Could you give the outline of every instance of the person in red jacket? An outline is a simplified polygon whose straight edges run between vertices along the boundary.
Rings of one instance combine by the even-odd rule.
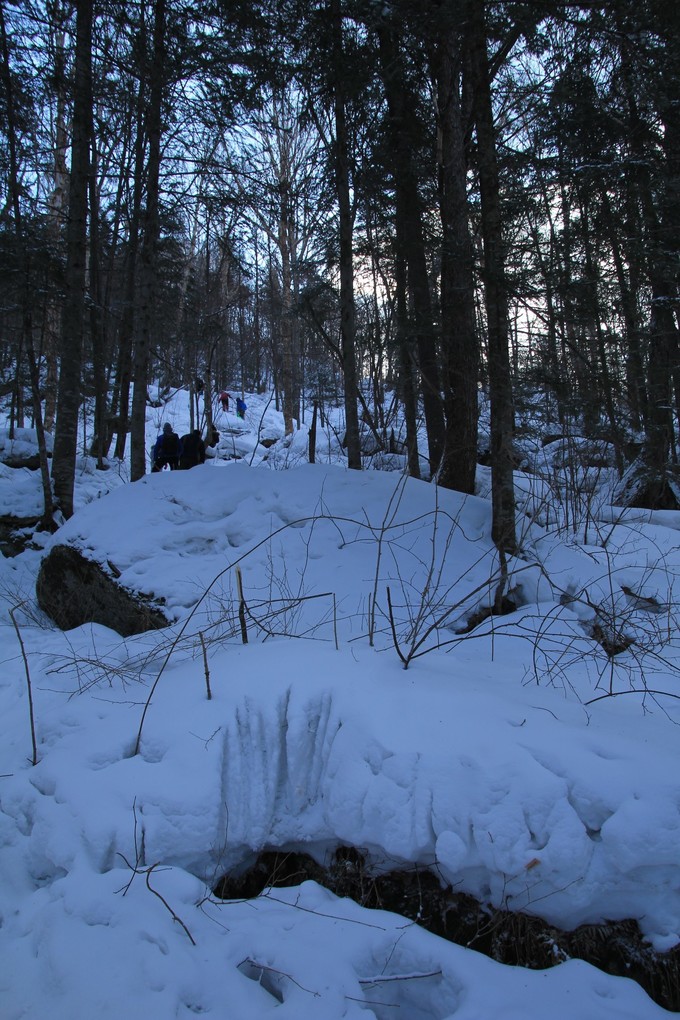
[[[220,395],[220,399],[222,406],[223,411],[228,412],[229,408],[229,404],[230,396],[226,391],[222,391]]]

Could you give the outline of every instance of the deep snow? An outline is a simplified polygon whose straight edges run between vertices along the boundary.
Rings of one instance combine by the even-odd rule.
[[[44,547],[67,540],[121,573],[121,583],[159,599],[175,622],[165,630],[125,640],[98,624],[61,634],[36,608],[34,586],[42,549],[0,562],[2,668],[0,690],[4,737],[0,750],[0,1014],[9,1018],[176,1017],[204,1014],[218,1018],[305,1017],[512,1018],[649,1018],[667,1015],[634,984],[574,960],[540,973],[506,967],[435,937],[397,915],[364,910],[308,881],[295,889],[273,889],[254,900],[220,903],[209,893],[216,880],[264,847],[298,847],[324,861],[338,843],[366,848],[375,867],[436,866],[444,880],[494,906],[526,911],[566,928],[604,919],[635,918],[657,950],[680,941],[680,780],[677,767],[678,683],[674,585],[679,559],[676,515],[623,514],[607,505],[605,484],[587,500],[587,529],[555,525],[544,478],[517,476],[523,556],[509,565],[517,611],[462,632],[467,619],[492,601],[498,579],[488,500],[443,491],[392,472],[346,472],[332,431],[319,438],[319,465],[305,465],[306,433],[266,451],[257,434],[281,435],[281,424],[271,406],[251,395],[245,424],[223,415],[221,445],[205,466],[125,484],[125,471],[96,472],[85,458],[78,467],[77,512]],[[0,501],[19,517],[39,508],[39,479],[32,473],[0,466]],[[183,395],[149,417],[150,442],[164,419],[186,432]],[[612,661],[591,637],[593,628],[636,641]],[[39,763],[32,767],[26,671],[33,688]],[[243,644],[237,610],[237,566],[249,608],[247,645]],[[9,614],[14,608],[26,661]]]

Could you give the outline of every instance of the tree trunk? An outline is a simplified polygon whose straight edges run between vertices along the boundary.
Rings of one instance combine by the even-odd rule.
[[[159,202],[160,149],[162,129],[161,115],[164,81],[165,57],[165,0],[156,0],[154,8],[153,56],[150,72],[149,102],[147,111],[146,130],[148,145],[146,208],[144,219],[144,231],[140,263],[138,328],[136,338],[133,364],[134,368],[134,384],[131,423],[131,481],[139,480],[146,472],[146,450],[145,446],[146,408],[152,331],[155,317],[157,284],[157,252],[160,229]]]
[[[438,477],[439,485],[474,494],[477,456],[479,350],[475,320],[473,258],[468,222],[466,179],[467,174],[460,100],[458,45],[452,28],[443,32],[436,49],[435,59],[437,72],[440,140],[440,212],[442,225],[441,307],[442,337],[445,365],[446,442]]]
[[[106,424],[108,407],[103,318],[103,299],[101,283],[101,254],[99,230],[99,199],[96,178],[96,147],[92,146],[92,172],[90,178],[90,242],[89,255],[91,300],[90,305],[90,324],[93,368],[95,409],[94,420],[94,440],[91,453],[97,458],[97,469],[104,469],[104,459],[106,443]]]
[[[78,429],[78,417],[81,395],[81,377],[86,287],[88,193],[90,169],[90,130],[92,122],[92,82],[91,78],[92,6],[89,0],[76,0],[76,39],[72,151],[67,229],[67,257],[65,273],[65,296],[62,316],[61,351],[52,473],[56,500],[65,518],[73,515],[73,505]]]
[[[512,445],[514,424],[513,404],[508,342],[509,331],[507,290],[497,162],[483,0],[469,0],[469,55],[474,93],[474,110],[477,144],[477,164],[480,184],[482,232],[484,251],[483,269],[489,352],[488,363],[491,406],[491,424],[492,510],[493,514],[492,537],[502,555],[516,552],[515,512]]]
[[[414,168],[410,141],[414,104],[408,102],[396,29],[383,23],[378,27],[381,68],[389,112],[390,148],[396,195],[396,218],[401,227],[398,240],[402,247],[400,254],[404,257],[413,312],[413,323],[421,378],[431,475],[435,474],[439,466],[444,447],[445,427],[438,362],[422,222],[422,206],[417,175]]]
[[[412,342],[408,332],[406,271],[402,254],[403,247],[400,243],[400,219],[396,220],[396,247],[395,270],[396,298],[397,344],[399,355],[399,386],[404,407],[408,472],[410,476],[417,479],[421,479],[418,443],[418,431],[417,394],[415,382],[414,355]]]
[[[290,237],[291,227],[288,188],[288,183],[284,181],[281,184],[281,203],[279,229],[279,246],[281,257],[281,307],[280,328],[281,350],[281,383],[283,391],[282,402],[285,435],[292,435],[294,429],[295,407],[293,390],[294,386],[293,345],[293,292]]]
[[[134,168],[132,174],[132,193],[123,286],[123,306],[118,332],[118,353],[116,377],[118,396],[118,416],[117,436],[114,455],[119,461],[124,459],[129,427],[130,395],[132,380],[132,353],[135,324],[136,288],[144,164],[144,132],[143,113],[146,96],[144,75],[140,74],[135,113],[130,119],[134,122],[135,137],[134,148]]]
[[[54,186],[49,199],[48,232],[56,251],[59,246],[59,240],[67,205],[68,189],[68,171],[66,163],[66,154],[68,146],[67,121],[67,85],[65,41],[63,24],[68,16],[59,2],[53,6],[55,59],[54,79],[57,92],[54,131],[54,163],[53,176]],[[52,296],[49,300],[43,350],[46,371],[45,382],[44,421],[46,430],[51,432],[54,427],[56,411],[56,398],[58,383],[58,364],[57,354],[61,332],[61,306],[57,296]]]
[[[639,430],[647,418],[647,398],[644,367],[641,345],[641,326],[637,300],[639,287],[639,269],[632,258],[624,258],[622,239],[617,231],[608,191],[604,187],[599,190],[602,203],[602,218],[603,226],[612,254],[620,296],[621,308],[625,330],[626,383],[629,408],[633,427]]]
[[[596,253],[593,249],[593,232],[589,204],[577,183],[576,188],[580,217],[584,258],[584,276],[588,286],[586,313],[591,322],[591,327],[594,332],[599,363],[598,392],[594,395],[598,405],[602,404],[609,420],[610,439],[614,446],[617,469],[620,477],[624,471],[624,441],[619,424],[612,376],[603,328],[598,285],[600,280]]]
[[[350,196],[349,146],[343,85],[343,38],[342,16],[340,0],[331,0],[330,11],[334,26],[333,43],[334,66],[335,164],[335,178],[339,212],[341,351],[344,385],[344,398],[348,468],[361,470],[361,453],[357,399],[358,386],[355,349],[355,316],[353,258],[353,221]]]

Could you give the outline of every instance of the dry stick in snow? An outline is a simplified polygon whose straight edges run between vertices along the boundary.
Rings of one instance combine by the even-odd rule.
[[[260,970],[263,973],[270,973],[279,977],[283,977],[289,980],[303,991],[304,991],[315,997],[319,997],[320,993],[307,988],[298,982],[291,974],[276,968],[261,963],[247,956],[237,965],[237,969],[247,964],[256,970]]]
[[[161,862],[157,862],[149,867],[140,866],[140,862],[143,856],[143,845],[140,849],[137,837],[138,823],[135,798],[133,805],[135,861],[134,866],[129,862],[123,853],[118,852],[118,856],[122,859],[131,872],[130,880],[120,891],[125,897],[136,875],[144,875],[147,888],[152,893],[161,901],[171,915],[172,919],[182,927],[194,947],[196,943],[187,926],[175,912],[164,897],[150,885],[150,877],[154,870],[160,867]],[[144,839],[142,834],[142,845]]]
[[[375,984],[399,981],[416,980],[442,976],[442,971],[440,970],[423,973],[419,972],[403,974],[386,975],[382,975],[371,978],[359,979],[359,985],[371,985]]]
[[[146,869],[145,876],[146,885],[149,891],[159,898],[171,915],[173,920],[179,924],[183,929],[191,942],[195,947],[196,943],[186,925],[182,920],[175,912],[162,895],[150,885],[150,878],[151,874],[155,868],[159,867],[160,862],[157,863]]]
[[[20,606],[16,606],[9,611],[19,642],[24,663],[26,677],[28,696],[33,755],[30,763],[34,766],[38,764],[34,714],[32,692],[32,688],[28,660],[20,630],[14,614]]]
[[[235,570],[239,601],[239,619],[241,631],[242,643],[248,645],[248,638],[246,620],[246,605],[244,597],[241,568],[238,565]]]
[[[337,628],[337,608],[335,592],[323,592],[314,595],[304,596],[293,596],[283,599],[269,600],[266,604],[270,610],[269,614],[265,617],[259,618],[244,599],[243,607],[247,616],[266,637],[286,636],[291,637],[299,637],[305,635],[292,635],[284,631],[277,631],[273,629],[273,625],[268,622],[272,619],[283,614],[289,609],[297,607],[303,603],[325,598],[333,598],[333,619],[334,641],[337,651],[339,647]],[[283,608],[279,610],[272,609],[278,603],[283,603]]]
[[[203,632],[199,632],[199,638],[201,643],[204,665],[206,686],[207,690],[207,700],[211,700],[212,696],[210,682],[210,677],[206,646]]]

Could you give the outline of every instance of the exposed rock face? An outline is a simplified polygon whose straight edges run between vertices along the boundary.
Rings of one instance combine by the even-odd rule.
[[[117,583],[112,571],[110,575],[97,563],[84,557],[77,549],[66,545],[55,545],[42,562],[36,585],[36,592],[39,605],[64,631],[94,621],[109,627],[125,637],[164,627],[170,622],[161,610],[141,594],[131,592]]]

